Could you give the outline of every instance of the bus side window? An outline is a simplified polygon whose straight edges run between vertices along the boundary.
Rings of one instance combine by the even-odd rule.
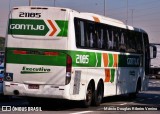
[[[104,36],[104,32],[103,27],[102,25],[98,25],[100,26],[96,29],[97,31],[97,43],[98,49],[103,49],[103,45],[104,39],[103,41]]]
[[[87,25],[87,33],[89,41],[89,48],[97,48],[97,41],[95,28],[94,23],[90,22],[88,22]]]
[[[128,41],[127,52],[131,53],[135,53],[136,52],[135,48],[136,50],[135,45],[135,40],[134,35],[132,31],[128,31]]]
[[[150,55],[149,44],[148,35],[145,33],[143,33],[144,44],[144,48],[145,60],[145,71],[146,75],[149,74],[150,66]]]
[[[126,50],[126,46],[124,34],[122,30],[121,30],[119,34],[120,34],[119,49],[120,52],[125,52]]]
[[[101,32],[100,35],[101,33],[100,40],[100,48],[103,49],[104,36],[104,30],[105,29],[101,28]]]
[[[109,31],[107,28],[105,32],[106,32],[106,39],[105,37],[106,41],[107,41],[109,42],[105,43],[105,48],[106,50],[110,50],[111,46],[111,41]]]
[[[80,38],[81,40],[80,43],[81,41],[80,45],[81,47],[85,47],[85,39],[84,26],[84,22],[82,21],[80,21],[80,32],[81,36],[80,34],[81,38]]]
[[[80,21],[77,21],[79,20],[75,18],[74,20],[75,30],[76,44],[77,47],[81,46],[80,45],[81,40],[80,27]]]
[[[113,33],[114,31],[113,38],[113,50],[116,51],[118,50],[119,38],[118,29],[114,28]]]
[[[135,54],[137,51],[136,38],[136,32],[132,31],[132,47],[134,51]]]
[[[109,40],[109,34],[107,28],[107,26],[104,26],[103,29],[104,33],[103,31],[103,43],[102,47],[104,50],[108,50],[109,44],[108,40],[109,42],[108,38]]]
[[[138,32],[137,31],[135,37],[137,49],[137,53],[141,54],[143,50],[142,49],[143,44],[142,41],[142,34]]]
[[[82,48],[86,48],[88,44],[88,40],[86,36],[85,21],[80,19],[75,18],[74,22],[75,26],[75,32],[76,42],[76,46]]]
[[[113,40],[113,36],[114,34],[112,29],[110,28],[112,27],[108,27],[107,32],[108,44],[108,50],[113,50],[113,42],[114,44]]]

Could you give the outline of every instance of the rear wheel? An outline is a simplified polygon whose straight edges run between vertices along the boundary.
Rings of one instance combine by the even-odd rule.
[[[82,101],[82,107],[85,107],[86,108],[90,106],[92,102],[94,90],[91,83],[90,82],[87,88],[86,99]]]
[[[94,92],[93,103],[94,106],[99,106],[101,103],[102,102],[104,89],[103,82],[100,81],[97,86],[97,90]]]

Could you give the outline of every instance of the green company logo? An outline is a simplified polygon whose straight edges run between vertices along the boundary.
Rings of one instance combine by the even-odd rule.
[[[44,36],[48,33],[50,29],[49,28],[46,24],[44,20],[39,20],[27,19],[29,20],[25,19],[10,19],[9,22],[9,27],[8,31],[9,29],[8,33],[10,34],[19,35],[33,35]]]
[[[56,35],[57,33],[57,36],[64,36],[66,37],[68,33],[68,21],[60,20],[46,20],[46,21],[42,19],[41,20],[27,19],[9,19],[8,34],[17,35],[29,35],[40,36],[44,36],[49,35],[50,37]]]
[[[48,73],[52,70],[47,68],[42,67],[38,68],[30,68],[23,66],[21,73],[22,74],[26,74],[39,73]]]

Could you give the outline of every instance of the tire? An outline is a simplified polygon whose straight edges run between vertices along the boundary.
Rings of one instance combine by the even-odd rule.
[[[91,105],[93,97],[94,90],[91,83],[90,82],[87,88],[86,99],[81,102],[82,107],[87,108]]]
[[[140,91],[141,89],[141,80],[139,79],[137,83],[136,90],[134,93],[129,93],[129,97],[133,99],[135,99]]]
[[[97,86],[97,90],[94,92],[93,101],[93,105],[95,106],[99,106],[101,103],[102,102],[104,89],[103,82],[99,82]]]

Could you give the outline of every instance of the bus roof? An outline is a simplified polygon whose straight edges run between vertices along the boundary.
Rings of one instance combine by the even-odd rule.
[[[13,10],[20,9],[22,9],[29,8],[29,7],[34,10],[35,9],[42,9],[46,10],[52,8],[61,9],[59,10],[65,11],[72,12],[76,14],[84,15],[85,19],[89,19],[89,20],[94,17],[98,17],[96,18],[100,19],[101,22],[104,23],[108,22],[110,25],[117,26],[125,29],[134,30],[134,31],[146,33],[145,31],[139,28],[133,27],[129,25],[127,25],[123,22],[119,20],[111,18],[97,14],[93,13],[83,12],[79,12],[75,10],[73,10],[69,8],[56,7],[40,6],[17,6],[19,7],[14,7]]]
[[[16,7],[13,7],[13,10],[19,9],[23,9],[31,7],[29,8],[34,10],[35,9],[44,9],[45,10],[54,8],[55,9],[59,9],[68,11],[73,12],[73,11],[76,12],[77,12],[77,11],[67,8],[58,7],[54,7],[42,6],[20,6]]]
[[[117,26],[127,29],[132,30],[139,32],[147,33],[143,30],[143,29],[135,27],[128,25],[127,25],[123,22],[119,20],[111,18],[101,15],[92,13],[84,12],[77,12],[76,10],[76,13],[81,13],[79,14],[85,15],[85,18],[89,17],[93,18],[91,17],[96,17],[100,19],[102,23],[105,22],[103,23],[108,22],[112,24],[110,25]]]
[[[92,13],[82,12],[82,14],[86,15],[95,16],[104,20],[110,21],[121,24],[125,24],[123,22],[112,18],[107,17],[100,15]]]

